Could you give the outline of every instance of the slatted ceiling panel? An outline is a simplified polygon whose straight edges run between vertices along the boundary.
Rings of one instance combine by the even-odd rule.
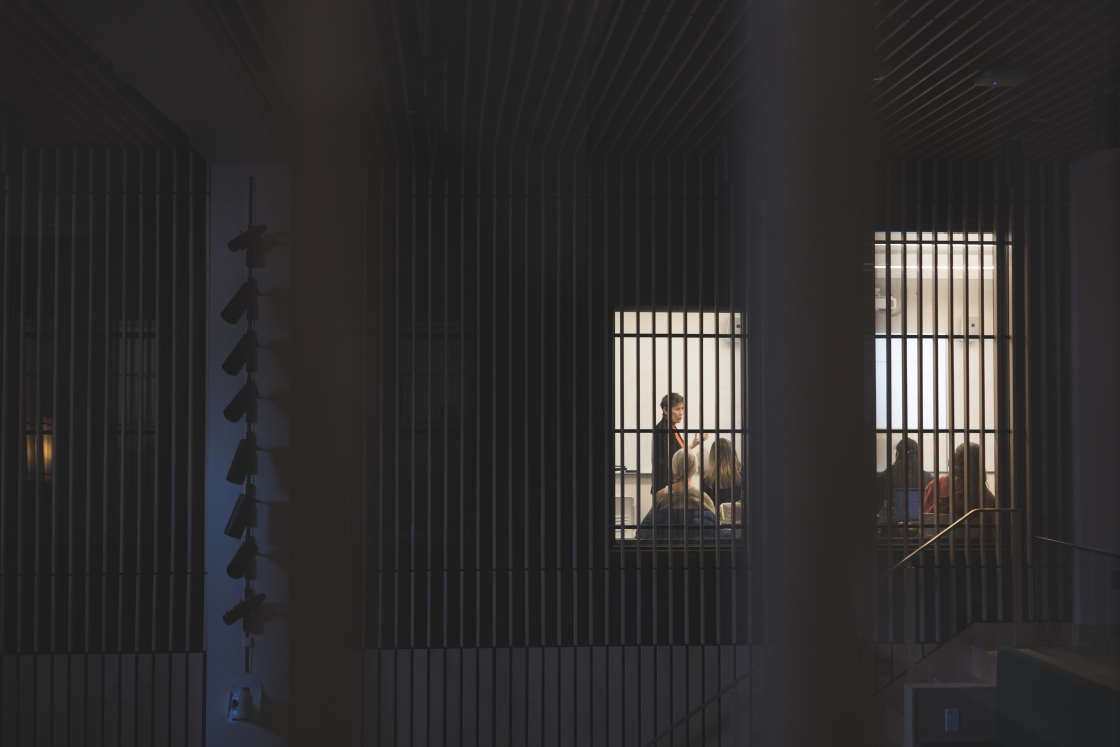
[[[1115,70],[1120,66],[1120,4],[1106,0],[1060,2],[1049,0],[1008,4],[992,0],[950,4],[910,1],[877,3],[875,29],[875,60],[891,67],[889,74],[873,86],[869,97],[882,154],[893,157],[919,158],[932,156],[971,159],[997,155],[1010,127],[1022,141],[1027,160],[1073,159],[1095,149],[1094,97],[1101,90],[1116,90]],[[1022,68],[1033,74],[1025,83],[1010,89],[983,89],[972,84],[976,75],[989,68]]]
[[[187,143],[187,136],[145,99],[115,76],[109,63],[85,43],[43,3],[30,0],[13,0],[0,6],[0,115],[23,130],[27,144],[34,146],[92,147],[181,147]]]
[[[551,163],[559,156],[585,152],[597,157],[660,157],[695,148],[697,136],[725,128],[722,123],[744,92],[739,86],[745,59],[743,39],[745,12],[742,2],[643,2],[589,3],[556,0],[538,3],[376,3],[371,10],[375,70],[369,95],[375,110],[389,113],[376,121],[383,144],[392,145],[398,157],[426,157],[431,137],[447,145],[453,158],[465,158],[472,175],[477,164],[496,157],[497,166],[483,168],[485,178],[506,179],[507,158],[546,157]],[[423,57],[424,8],[431,8],[428,58]]]

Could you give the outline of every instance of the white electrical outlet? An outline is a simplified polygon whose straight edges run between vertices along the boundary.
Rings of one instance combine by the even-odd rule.
[[[948,709],[948,708],[944,710],[945,728],[945,732],[959,732],[960,728],[959,721],[959,709],[954,708]]]

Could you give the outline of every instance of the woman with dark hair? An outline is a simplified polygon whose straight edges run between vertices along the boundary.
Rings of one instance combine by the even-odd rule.
[[[705,492],[712,496],[717,507],[721,504],[734,502],[743,498],[743,467],[731,441],[725,438],[718,438],[703,461],[703,483]]]
[[[685,402],[683,395],[673,392],[663,397],[660,404],[663,415],[662,419],[654,426],[652,464],[652,478],[651,493],[656,494],[671,482],[671,460],[679,450],[685,447],[684,435],[678,430],[678,425],[684,420]],[[688,449],[693,449],[701,443],[701,437],[696,435]],[[706,433],[703,438],[707,438]]]
[[[994,494],[989,490],[983,477],[980,448],[979,444],[974,443],[962,444],[954,450],[951,475],[942,475],[938,481],[930,482],[926,489],[923,504],[923,512],[928,513],[950,514],[956,519],[972,508],[996,508],[996,500]],[[950,485],[952,485],[952,511],[950,511]],[[989,514],[988,521],[994,521],[994,516]]]
[[[897,442],[894,461],[887,469],[876,475],[876,511],[885,508],[889,512],[893,510],[895,491],[924,491],[933,480],[933,475],[922,468],[922,460],[917,441],[911,438],[905,438]],[[899,516],[895,520],[902,521],[905,517]],[[918,519],[915,515],[910,519]]]

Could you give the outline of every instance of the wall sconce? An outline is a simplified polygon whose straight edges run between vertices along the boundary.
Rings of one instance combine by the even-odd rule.
[[[231,376],[237,376],[243,368],[247,368],[248,373],[255,373],[257,369],[257,354],[258,342],[254,331],[244,333],[222,364],[222,369]]]
[[[255,487],[251,485],[246,485],[246,492],[239,495],[223,533],[235,539],[241,539],[246,527],[254,525],[255,499]]]
[[[222,618],[225,625],[231,625],[235,622],[252,613],[259,609],[266,599],[265,593],[258,593],[252,595],[238,603],[224,614]]]
[[[53,421],[51,417],[44,416],[38,434],[33,423],[27,423],[25,434],[27,475],[29,480],[48,482],[52,479],[53,465]]]
[[[248,380],[239,390],[223,411],[224,417],[231,422],[236,422],[246,415],[255,404],[259,396],[259,392],[254,382]],[[255,410],[251,415],[251,420],[255,421]]]
[[[255,558],[257,553],[257,546],[254,538],[250,536],[243,541],[227,566],[227,573],[231,578],[238,579],[243,578],[249,570],[251,565]]]
[[[247,313],[250,321],[256,320],[257,316],[256,306],[258,293],[255,280],[248,278],[241,286],[224,308],[220,314],[223,320],[230,324],[237,324],[242,315]]]
[[[250,248],[258,243],[267,229],[267,225],[262,224],[250,225],[248,229],[233,239],[229,241],[227,245],[230,251],[235,252]]]
[[[243,484],[249,474],[256,474],[256,455],[255,436],[250,433],[240,440],[226,477],[227,481],[236,484]]]

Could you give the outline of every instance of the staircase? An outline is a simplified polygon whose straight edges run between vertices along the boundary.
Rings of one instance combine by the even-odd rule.
[[[1120,661],[1114,639],[1082,641],[1073,625],[976,623],[916,664],[873,700],[872,718],[880,707],[886,734],[881,745],[909,747],[944,744],[1015,747],[1115,745],[1120,737]]]

